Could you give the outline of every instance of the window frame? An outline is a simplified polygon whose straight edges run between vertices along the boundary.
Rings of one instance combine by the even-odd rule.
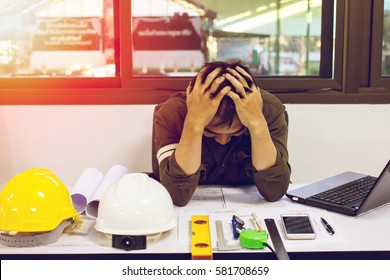
[[[376,70],[378,57],[381,53],[378,49],[378,38],[382,36],[381,28],[383,21],[383,0],[376,1],[356,0],[336,0],[336,35],[334,53],[334,78],[304,77],[256,77],[257,84],[276,95],[284,103],[307,103],[330,104],[355,103],[390,103],[390,80],[384,79],[378,79]],[[125,0],[114,0],[114,18],[117,76],[112,78],[19,78],[1,78],[0,93],[0,104],[129,104],[156,104],[164,101],[175,91],[184,90],[192,77],[168,77],[160,78],[132,76],[131,1]],[[377,13],[382,9],[381,18],[376,14],[371,18],[371,11]],[[323,9],[323,16],[334,11],[329,9]],[[329,5],[333,1],[323,0],[324,6]],[[327,36],[333,30],[325,30],[323,36]],[[333,50],[321,49],[325,53]],[[362,36],[371,40],[362,40]]]
[[[385,87],[390,88],[390,77],[382,77],[382,71],[381,73],[382,65],[382,48],[383,34],[384,26],[383,28],[384,16],[384,0],[377,0],[379,1],[374,1],[373,6],[373,12],[376,16],[372,19],[372,41],[371,64],[371,68],[370,83],[371,87],[376,87],[381,88]]]

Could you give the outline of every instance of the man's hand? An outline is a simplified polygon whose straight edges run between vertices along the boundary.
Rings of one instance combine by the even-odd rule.
[[[237,66],[236,69],[228,69],[229,73],[230,74],[226,74],[226,78],[232,83],[236,90],[242,97],[242,98],[236,93],[230,91],[227,95],[232,99],[234,103],[236,108],[237,114],[242,124],[247,127],[250,131],[255,129],[264,124],[265,119],[263,113],[262,114],[263,101],[260,93],[260,89],[256,86],[249,74],[245,72],[245,70]],[[250,88],[243,76],[245,76],[253,81],[252,85]]]
[[[236,69],[227,69],[230,71],[225,76],[233,85],[242,98],[238,94],[231,91],[227,94],[234,102],[238,116],[242,124],[248,128],[250,134],[252,145],[252,163],[256,170],[264,170],[274,165],[276,161],[277,152],[269,131],[267,123],[262,111],[263,106],[263,102],[259,88],[253,83],[250,88],[244,77],[245,76],[251,80],[250,75],[240,67],[236,67]]]
[[[225,76],[220,76],[221,69],[217,68],[208,75],[204,83],[202,83],[200,75],[201,76],[204,71],[204,69],[201,70],[197,77],[194,86],[189,85],[186,90],[187,96],[187,107],[188,111],[187,116],[187,121],[191,123],[196,128],[203,130],[206,125],[212,120],[216,113],[218,109],[220,103],[222,99],[231,89],[230,87],[225,87],[219,92],[215,95],[215,92],[219,87],[224,80],[225,80]],[[214,94],[215,96],[212,100],[211,98]]]
[[[186,174],[193,174],[198,170],[201,163],[202,137],[204,129],[207,125],[214,117],[218,109],[221,100],[231,89],[229,86],[225,87],[219,92],[215,94],[216,91],[225,79],[225,77],[220,75],[221,69],[217,68],[208,75],[204,83],[202,83],[202,76],[204,69],[201,70],[198,75],[193,86],[189,85],[186,90],[187,96],[187,106],[188,112],[185,120],[181,137],[175,152],[176,160],[178,164]],[[214,99],[210,97],[215,96]]]

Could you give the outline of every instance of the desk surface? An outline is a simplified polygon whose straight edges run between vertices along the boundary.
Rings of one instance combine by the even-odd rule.
[[[269,249],[256,250],[242,249],[238,251],[220,252],[216,250],[216,233],[215,220],[221,220],[225,237],[230,245],[237,245],[238,241],[233,238],[230,221],[233,214],[243,218],[248,228],[255,228],[250,219],[251,213],[255,212],[262,226],[266,228],[264,218],[274,218],[290,259],[390,259],[390,239],[388,235],[390,231],[390,205],[385,206],[358,217],[351,217],[295,203],[285,197],[279,201],[270,203],[264,200],[254,186],[242,187],[212,186],[200,186],[196,191],[188,206],[175,209],[178,219],[178,226],[174,229],[164,233],[159,241],[144,250],[127,251],[111,248],[111,238],[95,230],[94,225],[95,221],[83,215],[85,235],[71,235],[63,234],[56,243],[45,246],[26,248],[17,248],[0,246],[0,254],[2,259],[34,258],[69,258],[120,259],[129,259],[133,258],[142,259],[160,258],[169,259],[189,259],[191,250],[191,234],[190,221],[192,215],[209,215],[211,236],[214,259],[276,259]],[[281,225],[280,215],[291,213],[308,213],[312,219],[317,236],[315,240],[288,240],[284,237]],[[336,233],[332,235],[328,234],[320,221],[320,217],[325,218],[333,227]],[[302,184],[291,184],[290,188],[302,187]],[[269,242],[272,247],[272,242],[270,238]]]

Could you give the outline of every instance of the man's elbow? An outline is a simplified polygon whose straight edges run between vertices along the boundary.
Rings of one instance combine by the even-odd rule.
[[[289,180],[281,180],[283,181],[268,183],[267,186],[263,186],[262,188],[258,188],[260,193],[266,200],[270,202],[274,202],[279,200],[284,197],[286,193],[289,186]]]
[[[180,185],[176,185],[167,183],[162,180],[162,183],[167,190],[171,198],[174,205],[179,207],[183,207],[187,205],[191,199],[193,194],[194,190],[190,190],[186,188],[182,189]]]
[[[285,194],[285,191],[284,193],[276,192],[272,192],[272,191],[268,193],[263,193],[262,196],[269,202],[275,202],[281,199]]]
[[[173,203],[174,205],[179,207],[183,207],[187,205],[189,202],[191,198],[187,199],[173,199],[172,197]]]

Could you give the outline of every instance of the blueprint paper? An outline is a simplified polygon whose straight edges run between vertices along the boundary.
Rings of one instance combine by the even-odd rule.
[[[121,178],[125,175],[129,173],[128,169],[125,167],[121,165],[113,165],[109,170],[93,194],[91,198],[88,202],[85,211],[86,211],[86,215],[90,218],[95,219],[97,218],[98,208],[100,200],[106,190],[113,184],[117,182]]]
[[[78,214],[80,214],[84,212],[88,202],[92,196],[103,179],[103,175],[100,171],[95,168],[86,168],[82,173],[71,190],[70,192],[73,204]]]

